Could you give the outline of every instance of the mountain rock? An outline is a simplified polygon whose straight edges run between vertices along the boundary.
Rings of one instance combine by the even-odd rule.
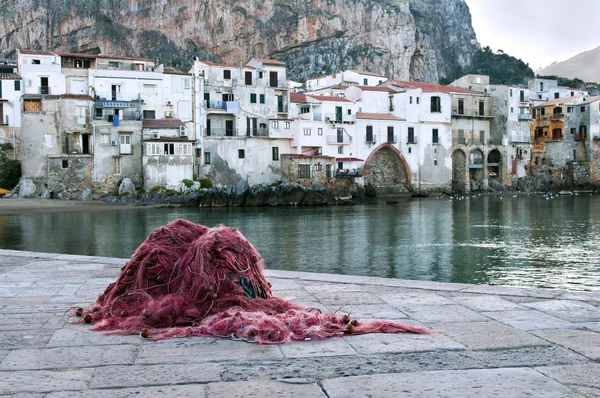
[[[464,0],[325,0],[253,0],[249,1],[215,0],[130,1],[120,0],[14,0],[12,7],[0,6],[0,14],[4,22],[0,27],[0,55],[14,56],[16,48],[97,53],[155,58],[161,63],[181,68],[190,66],[193,55],[207,60],[236,63],[255,57],[271,57],[287,62],[291,79],[300,80],[316,75],[337,72],[348,68],[366,70],[398,78],[436,82],[442,77],[458,75],[471,61],[473,54],[479,49],[471,23],[470,13]]]
[[[600,83],[600,46],[596,48],[579,54],[565,61],[554,63],[551,65],[540,69],[535,72],[539,75],[544,76],[552,75],[572,79],[580,79],[587,82],[595,82]]]

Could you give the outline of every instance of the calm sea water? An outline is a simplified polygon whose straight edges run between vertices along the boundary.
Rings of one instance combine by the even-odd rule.
[[[517,196],[485,196],[463,200],[433,199],[411,199],[392,205],[256,208],[186,209],[142,209],[131,211],[80,212],[36,215],[0,216],[0,248],[35,251],[118,257],[128,257],[152,230],[173,220],[183,218],[210,226],[221,224],[237,227],[256,247],[264,258],[267,268],[300,271],[465,283],[485,283],[532,287],[549,287],[600,291],[600,196],[562,196],[549,200],[539,195]]]

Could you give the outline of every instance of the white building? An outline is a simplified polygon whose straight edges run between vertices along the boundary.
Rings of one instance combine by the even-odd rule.
[[[340,85],[344,86],[353,85],[376,86],[388,80],[388,78],[382,75],[376,73],[354,70],[348,70],[341,72],[310,79],[307,80],[305,86],[307,92],[314,92],[320,89],[333,86]]]
[[[528,89],[535,92],[538,99],[547,100],[552,100],[569,97],[573,97],[587,95],[587,91],[558,85],[558,81],[553,79],[545,79],[537,78],[529,81],[528,84]]]
[[[12,154],[14,159],[19,159],[20,143],[21,118],[20,103],[20,99],[22,91],[22,79],[20,75],[13,72],[11,67],[10,72],[6,71],[0,72],[0,144],[9,143],[13,146]]]

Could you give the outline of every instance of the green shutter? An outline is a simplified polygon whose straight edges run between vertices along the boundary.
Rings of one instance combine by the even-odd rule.
[[[265,104],[265,94],[260,94],[259,98],[260,100],[260,104]]]
[[[256,95],[255,93],[251,93],[250,96],[250,103],[255,104],[256,102]]]

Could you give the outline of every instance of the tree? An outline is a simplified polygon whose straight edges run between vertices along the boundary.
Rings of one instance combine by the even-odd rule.
[[[19,160],[14,160],[9,158],[8,153],[13,150],[13,146],[9,142],[4,144],[0,144],[0,187],[6,189],[13,189],[18,183],[20,179],[21,175],[21,166]]]

